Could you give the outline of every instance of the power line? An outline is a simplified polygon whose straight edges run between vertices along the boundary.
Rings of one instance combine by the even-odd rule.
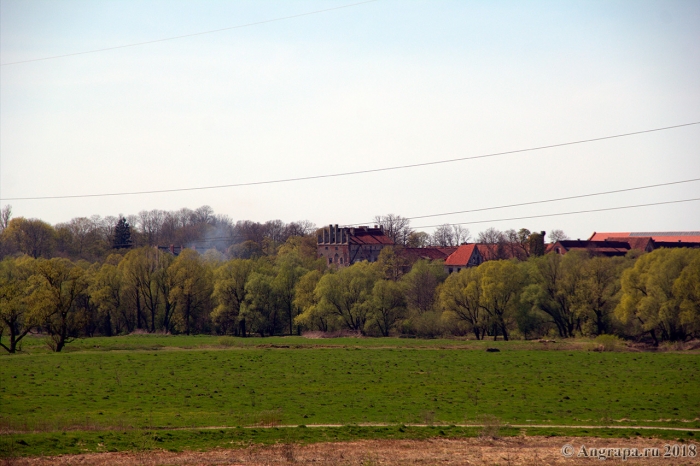
[[[6,63],[0,64],[0,66],[7,66],[25,63],[49,60],[113,50],[133,47],[174,40],[210,34],[253,26],[263,24],[275,22],[328,12],[341,9],[348,8],[377,1],[379,0],[367,0],[361,2],[350,4],[288,16],[265,20],[212,30],[147,41],[123,45],[85,51],[53,56],[39,58]]]
[[[551,214],[546,214],[530,216],[516,217],[467,222],[451,223],[445,225],[466,225],[515,220],[519,220],[569,215],[587,213],[620,210],[653,206],[671,204],[700,201],[700,198],[690,198],[692,199],[687,199],[671,201],[625,206],[597,209],[563,212]],[[414,228],[432,228],[441,226],[443,225],[428,225],[424,226],[419,226]]]
[[[600,141],[674,129],[700,124],[699,121],[688,123],[639,131],[575,141],[500,152],[487,154],[411,164],[330,174],[315,175],[301,177],[259,181],[200,187],[178,188],[158,190],[91,194],[52,196],[19,197],[0,199],[3,201],[36,200],[105,197],[166,193],[253,186],[305,181],[319,179],[349,176],[421,167],[487,158],[505,155],[528,152]]]
[[[700,181],[700,178],[685,180],[628,188],[602,192],[555,198],[542,200],[497,206],[466,210],[410,217],[404,217],[408,220],[411,220],[451,215],[477,212],[493,210],[506,208],[540,204],[560,201],[598,196],[633,191],[665,186],[687,183]],[[356,223],[348,224],[349,226],[362,225],[369,222]]]
[[[504,218],[477,221],[452,223],[437,225],[427,225],[414,227],[417,229],[422,228],[433,228],[445,225],[461,225],[480,224],[484,223],[495,222],[541,218],[568,215],[629,209],[653,206],[673,204],[689,202],[700,201],[700,198],[687,199],[634,205],[576,211],[572,211],[549,214]],[[191,240],[183,243],[189,244],[194,243],[200,243],[226,241],[233,241],[241,237],[213,237],[208,239],[196,240]]]

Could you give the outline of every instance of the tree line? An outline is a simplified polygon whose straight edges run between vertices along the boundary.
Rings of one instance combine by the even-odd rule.
[[[251,258],[267,255],[273,257],[278,249],[289,237],[311,235],[317,230],[316,225],[307,220],[286,223],[280,220],[272,220],[261,223],[248,220],[234,221],[226,215],[215,214],[212,208],[205,205],[193,210],[185,208],[174,211],[157,210],[142,211],[135,215],[76,217],[67,222],[52,225],[39,219],[12,218],[11,206],[7,205],[0,212],[0,258],[21,254],[37,258],[64,257],[72,260],[103,261],[116,249],[147,246],[174,246],[191,248],[203,252],[214,248],[228,258]],[[447,247],[460,245],[473,239],[469,230],[459,225],[447,224],[437,227],[432,234],[412,229],[408,219],[399,215],[390,214],[375,217],[373,222],[383,227],[386,235],[400,246],[416,248],[431,246]],[[476,236],[476,242],[495,245],[494,251],[503,251],[502,257],[507,257],[506,250],[518,244],[524,245],[532,233],[526,229],[500,231],[491,227]],[[551,242],[567,238],[562,230],[552,230],[546,238]],[[529,249],[521,247],[517,251],[524,252]]]
[[[700,249],[659,249],[646,254],[634,250],[624,257],[600,257],[581,252],[535,256],[522,260],[495,260],[448,275],[441,261],[409,263],[400,246],[384,248],[377,263],[361,262],[338,270],[317,259],[316,239],[310,235],[290,235],[273,253],[231,258],[213,248],[203,254],[185,248],[177,256],[149,245],[114,251],[101,261],[72,260],[64,257],[47,258],[18,253],[0,261],[0,347],[15,353],[29,332],[42,332],[53,350],[60,351],[74,338],[99,335],[110,336],[140,331],[190,334],[249,335],[287,335],[310,331],[349,331],[371,336],[401,335],[422,337],[453,336],[502,339],[611,334],[657,343],[700,337]]]

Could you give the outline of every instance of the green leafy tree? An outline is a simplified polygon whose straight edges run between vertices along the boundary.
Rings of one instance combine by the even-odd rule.
[[[299,280],[307,271],[303,264],[303,258],[299,255],[298,251],[295,250],[283,255],[278,256],[275,267],[275,276],[272,284],[274,291],[279,300],[279,304],[285,314],[286,320],[288,325],[289,335],[293,334],[293,327],[294,319],[299,313],[299,308],[294,302],[296,287]]]
[[[119,334],[124,332],[129,333],[135,329],[135,316],[126,295],[126,286],[122,271],[118,266],[122,258],[120,254],[111,254],[91,277],[88,291],[93,301],[97,306],[99,310],[114,327],[116,333]]]
[[[681,300],[680,306],[681,310],[680,317],[681,321],[696,338],[700,336],[700,250],[695,249],[687,251],[690,257],[688,263],[674,283],[673,293]]]
[[[300,314],[295,317],[294,324],[300,326],[314,330],[328,331],[333,317],[318,307],[319,301],[315,291],[316,287],[323,276],[322,272],[318,270],[311,270],[301,277],[296,285],[294,303],[297,308],[301,310]]]
[[[405,274],[401,280],[404,286],[407,302],[410,309],[416,311],[420,314],[432,310],[436,300],[436,291],[438,287],[447,277],[442,261],[434,261],[430,262],[423,260],[419,260],[414,264],[409,273]]]
[[[403,276],[405,271],[410,268],[410,262],[406,255],[401,253],[402,249],[390,246],[382,248],[378,257],[377,266],[380,270],[383,277],[388,280],[397,281]]]
[[[250,327],[251,331],[260,334],[260,336],[273,335],[280,332],[283,327],[283,313],[280,305],[281,297],[274,285],[275,275],[270,265],[267,266],[259,266],[256,271],[251,273],[246,284],[246,296],[241,313]]]
[[[528,264],[531,279],[534,283],[529,286],[524,290],[522,299],[526,300],[533,309],[541,311],[548,315],[556,326],[560,336],[564,338],[573,337],[576,331],[580,329],[581,315],[577,312],[576,301],[576,294],[583,279],[583,264],[588,257],[586,252],[571,251],[564,256],[557,254],[549,254],[545,256],[531,259]]]
[[[341,269],[334,273],[323,276],[318,283],[315,291],[318,302],[318,310],[322,313],[336,317],[346,329],[358,332],[364,332],[365,327],[371,307],[372,293],[375,282],[380,277],[374,265],[364,261]]]
[[[672,249],[661,248],[639,257],[633,266],[622,273],[622,293],[620,301],[614,312],[624,322],[633,322],[639,324],[643,332],[648,333],[656,345],[661,340],[677,341],[685,339],[689,332],[689,328],[682,320],[682,307],[683,299],[676,291],[681,291],[680,286],[674,287],[677,279],[679,279],[684,269],[691,261],[692,256],[686,248]]]
[[[467,325],[468,330],[474,333],[475,339],[480,340],[484,338],[488,329],[489,317],[486,311],[482,306],[481,269],[473,267],[464,269],[459,272],[449,275],[439,291],[439,298],[442,309]]]
[[[56,352],[60,352],[76,333],[75,321],[76,301],[80,295],[86,291],[88,284],[84,277],[85,271],[68,260],[61,258],[39,259],[34,263],[33,273],[29,280],[32,287],[32,292],[28,299],[30,308],[48,332],[50,337],[50,346]]]
[[[11,219],[3,234],[4,240],[6,240],[12,245],[12,249],[35,258],[43,257],[47,258],[51,256],[56,246],[56,232],[52,226],[47,223],[37,219],[26,219],[22,217]]]
[[[480,265],[481,301],[481,306],[489,316],[493,326],[495,339],[500,331],[505,341],[509,339],[509,329],[513,326],[517,301],[524,282],[520,266],[512,261],[489,261]]]
[[[223,264],[214,270],[214,283],[213,296],[215,307],[210,317],[223,334],[233,333],[245,335],[245,321],[240,319],[241,310],[246,297],[246,291],[245,286],[255,266],[254,261],[249,259],[234,259]]]
[[[128,252],[120,263],[119,267],[123,275],[127,291],[137,311],[136,328],[146,328],[151,332],[155,332],[159,314],[162,307],[165,307],[163,321],[164,325],[169,328],[172,311],[172,303],[169,297],[172,277],[167,274],[167,269],[174,258],[170,254],[162,252],[152,247],[147,246],[135,249]]]
[[[0,338],[6,330],[9,334],[9,347],[0,341],[0,346],[10,353],[16,353],[18,344],[39,322],[35,314],[30,313],[27,303],[27,299],[29,292],[29,280],[34,260],[25,256],[17,259],[8,258],[0,262]]]
[[[587,329],[584,333],[598,335],[612,333],[612,325],[611,318],[619,299],[621,270],[630,265],[630,261],[622,257],[594,257],[584,261],[581,265],[582,269],[582,278],[578,281],[574,299],[574,305],[577,314],[583,318]]]
[[[172,262],[167,273],[173,277],[173,285],[170,291],[170,298],[174,305],[174,310],[177,315],[177,321],[181,331],[188,335],[203,330],[202,317],[208,317],[206,310],[210,308],[210,300],[212,293],[212,270],[206,266],[197,252],[187,248]]]
[[[375,326],[385,338],[399,321],[406,317],[406,305],[404,293],[402,285],[395,281],[378,279],[372,289],[371,310],[368,319],[367,326]]]

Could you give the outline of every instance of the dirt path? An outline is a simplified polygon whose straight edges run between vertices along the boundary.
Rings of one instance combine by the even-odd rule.
[[[692,432],[700,432],[700,428],[686,427],[643,426],[627,425],[611,425],[607,426],[597,425],[568,425],[526,424],[503,424],[503,427],[524,428],[546,428],[569,429],[623,429],[646,430],[658,430]],[[233,429],[237,427],[225,426],[205,426],[201,427],[191,427],[159,428],[159,430],[216,430]],[[398,426],[394,423],[359,423],[352,425],[360,427],[385,427]],[[338,428],[346,426],[346,424],[308,424],[304,427],[311,428]],[[285,424],[283,425],[259,426],[259,425],[247,427],[256,429],[265,428],[296,428],[300,426]],[[451,424],[457,427],[486,427],[482,424]],[[402,424],[408,427],[428,427],[431,425],[425,424]]]
[[[663,458],[665,444],[672,443],[653,439],[614,439],[558,437],[554,438],[534,437],[517,437],[496,440],[472,438],[455,440],[449,439],[417,440],[370,440],[350,442],[319,443],[307,445],[282,444],[269,446],[252,446],[241,449],[174,453],[162,451],[135,453],[106,453],[39,458],[14,459],[6,462],[7,466],[82,465],[106,466],[111,465],[123,466],[188,465],[240,465],[253,466],[295,464],[300,465],[342,466],[349,465],[495,465],[583,465],[600,464],[598,453],[602,448],[606,455],[614,455],[608,448],[631,449],[658,448],[661,458],[630,458],[623,462],[620,458],[608,457],[606,463],[633,465],[683,465],[700,464],[700,450],[695,457],[682,457],[682,450],[676,451],[677,457]],[[686,455],[700,449],[700,444],[674,444],[686,448]],[[584,445],[589,455],[597,448],[595,457],[577,457]],[[572,458],[566,458],[562,452],[564,445],[571,445]],[[695,450],[687,450],[690,445],[695,445]]]

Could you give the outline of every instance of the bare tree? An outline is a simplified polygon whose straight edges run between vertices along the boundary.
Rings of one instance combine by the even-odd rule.
[[[443,247],[455,246],[455,239],[454,234],[452,228],[450,224],[444,224],[436,228],[432,236],[432,241],[433,245]]]
[[[10,219],[12,215],[12,208],[9,204],[4,206],[0,212],[0,234],[6,229],[9,224]]]
[[[409,236],[406,246],[412,248],[421,248],[429,246],[431,242],[431,238],[429,234],[421,231],[418,232],[414,231]]]
[[[470,230],[460,225],[457,224],[452,226],[453,233],[453,237],[455,242],[455,246],[458,246],[464,243],[467,243],[471,238]]]
[[[492,227],[478,234],[477,243],[485,244],[489,253],[486,260],[503,259],[507,257],[506,248],[507,239],[504,233]]]
[[[410,227],[410,220],[399,215],[389,214],[385,216],[375,216],[374,221],[383,227],[385,235],[392,239],[396,245],[406,245],[412,230]]]
[[[497,244],[504,240],[504,233],[495,228],[491,227],[484,231],[479,233],[477,240],[478,243],[487,244]]]
[[[285,234],[286,237],[299,236],[308,236],[316,231],[316,226],[313,222],[306,220],[301,220],[287,224]]]
[[[550,243],[554,243],[561,240],[568,240],[569,238],[563,230],[559,229],[555,229],[551,231],[550,231],[549,235]]]

